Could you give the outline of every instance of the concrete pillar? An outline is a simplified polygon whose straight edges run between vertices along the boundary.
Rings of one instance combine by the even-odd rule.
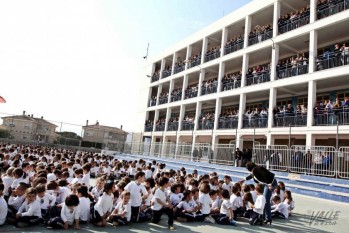
[[[271,89],[270,87],[269,100],[268,119],[268,128],[272,128],[273,127],[273,123],[274,117],[273,110],[276,106],[277,96],[277,89],[273,87]]]
[[[221,98],[217,98],[216,101],[215,113],[214,126],[214,130],[217,130],[218,129],[219,117],[219,116],[221,112],[222,100]]]
[[[198,88],[198,95],[197,95],[198,97],[201,96],[202,83],[205,79],[205,70],[203,69],[201,70],[200,71],[199,79]]]
[[[172,109],[171,108],[167,108],[166,116],[165,125],[165,131],[169,130],[168,129],[168,122],[171,116]]]
[[[243,145],[243,142],[242,135],[238,134],[237,135],[236,141],[235,148],[239,148],[242,152]]]
[[[222,79],[224,75],[225,71],[225,63],[223,62],[219,62],[219,65],[218,80],[217,93],[221,92],[222,86]]]
[[[184,75],[183,83],[182,92],[182,98],[180,99],[184,100],[185,98],[185,90],[187,89],[188,83],[188,75]]]
[[[249,15],[250,16],[246,16],[245,19],[245,24],[244,39],[244,48],[247,48],[248,46],[248,37],[251,30],[251,16]]]
[[[153,127],[153,131],[157,130],[156,129],[156,122],[158,121],[159,115],[159,110],[155,110],[155,113]]]
[[[309,44],[310,48],[309,49],[309,73],[312,73],[316,71],[316,66],[317,48],[317,31],[313,30],[311,32],[310,30],[310,35]]]
[[[192,45],[188,45],[187,48],[186,54],[186,58],[185,69],[188,69],[189,67],[189,61],[188,63],[190,56],[191,58],[192,49]]]
[[[274,45],[274,49],[272,49],[272,54],[271,71],[271,75],[270,80],[272,81],[277,80],[276,73],[276,67],[278,63],[279,57],[279,46],[280,45],[276,44]]]
[[[185,116],[185,105],[181,105],[180,109],[179,120],[178,125],[179,123],[178,127],[178,131],[181,131],[182,129],[182,123],[183,119]]]
[[[278,33],[278,20],[280,17],[280,8],[281,4],[280,4],[279,0],[278,0],[274,2],[274,6],[273,19],[273,37],[276,37]]]
[[[192,142],[191,154],[190,157],[191,159],[189,160],[193,161],[193,152],[195,147],[196,139],[196,138],[195,134],[194,134]]]
[[[312,134],[311,132],[307,132],[306,135],[306,147],[310,147],[315,146],[315,138]]]
[[[159,99],[160,95],[162,92],[162,84],[160,84],[158,88],[157,97],[156,101],[156,105],[159,105]]]
[[[221,57],[225,56],[224,55],[224,47],[227,41],[228,37],[228,28],[226,27],[224,27],[222,31],[222,35],[221,46]]]
[[[198,129],[198,127],[199,123],[198,125],[199,118],[201,114],[202,106],[202,102],[197,102],[196,109],[195,119],[194,124],[195,124],[194,127],[194,131]]]
[[[201,59],[201,63],[202,65],[205,61],[204,62],[206,51],[207,53],[208,43],[208,39],[206,36],[203,40],[202,50]]]
[[[174,74],[175,62],[176,64],[178,54],[177,53],[176,51],[173,55],[172,67],[171,74],[172,76]]]
[[[271,133],[269,131],[266,135],[267,139],[267,146],[274,145],[275,144],[275,140]]]
[[[162,77],[163,75],[163,71],[165,67],[166,63],[165,65],[166,61],[166,60],[164,57],[161,62],[160,73],[159,81],[160,80],[164,77]]]
[[[308,82],[308,94],[307,119],[307,127],[312,127],[314,124],[314,109],[316,102],[316,91],[317,93],[316,81],[312,80]]]
[[[180,142],[180,136],[178,135],[176,135],[176,143],[175,148],[176,146],[175,151],[175,158],[176,160],[176,156],[178,155],[178,153]]]
[[[317,17],[316,15],[317,1],[319,0],[310,0],[310,24],[315,22]]]
[[[242,129],[243,127],[243,116],[245,112],[246,102],[246,95],[245,93],[241,93],[240,96],[239,104],[238,125],[238,129]]]
[[[246,76],[249,66],[249,56],[248,54],[244,54],[243,56],[242,71],[241,86],[241,87],[245,87],[246,85]]]
[[[175,80],[171,79],[169,88],[168,103],[172,102],[171,101],[171,94],[174,88],[174,81]]]

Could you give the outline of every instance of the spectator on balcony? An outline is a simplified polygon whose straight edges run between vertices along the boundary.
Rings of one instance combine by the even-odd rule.
[[[349,61],[349,47],[348,45],[347,47],[345,42],[340,49],[342,57],[342,59],[341,60],[343,65],[347,65]]]

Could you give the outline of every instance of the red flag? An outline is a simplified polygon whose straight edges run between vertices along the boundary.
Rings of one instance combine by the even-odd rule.
[[[1,95],[0,98],[0,103],[6,103],[6,101]]]

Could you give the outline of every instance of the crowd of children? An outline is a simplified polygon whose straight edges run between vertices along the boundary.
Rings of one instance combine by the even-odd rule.
[[[170,230],[174,230],[174,220],[181,222],[188,222],[197,221],[236,226],[238,221],[242,218],[246,218],[251,225],[262,224],[262,217],[266,201],[263,195],[263,185],[233,183],[230,177],[226,175],[221,181],[216,172],[199,176],[197,170],[190,174],[183,168],[177,171],[166,169],[166,164],[148,163],[142,160],[136,161],[129,161],[93,153],[29,145],[0,144],[0,166],[6,173],[1,176],[0,189],[0,225],[7,224],[14,224],[18,227],[27,227],[33,225],[41,224],[49,228],[71,228],[80,229],[80,224],[92,223],[97,227],[126,225],[130,222],[143,222],[150,221],[156,224],[160,222],[161,216],[165,213],[168,217],[168,226]],[[287,219],[294,208],[294,203],[290,191],[286,189],[283,182],[279,182],[271,199],[272,211],[272,216]],[[97,178],[93,186],[90,178]]]

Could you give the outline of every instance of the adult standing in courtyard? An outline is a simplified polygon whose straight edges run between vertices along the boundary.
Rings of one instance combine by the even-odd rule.
[[[264,190],[263,194],[266,200],[264,211],[265,220],[264,223],[270,223],[270,225],[272,221],[271,214],[271,208],[270,201],[273,191],[276,187],[277,185],[277,181],[275,177],[275,174],[271,172],[264,167],[259,166],[253,163],[253,162],[249,162],[245,165],[247,169],[251,174],[247,176],[244,180],[240,181],[240,184],[244,183],[244,181],[249,180],[253,178],[256,183],[259,183],[264,185]]]

